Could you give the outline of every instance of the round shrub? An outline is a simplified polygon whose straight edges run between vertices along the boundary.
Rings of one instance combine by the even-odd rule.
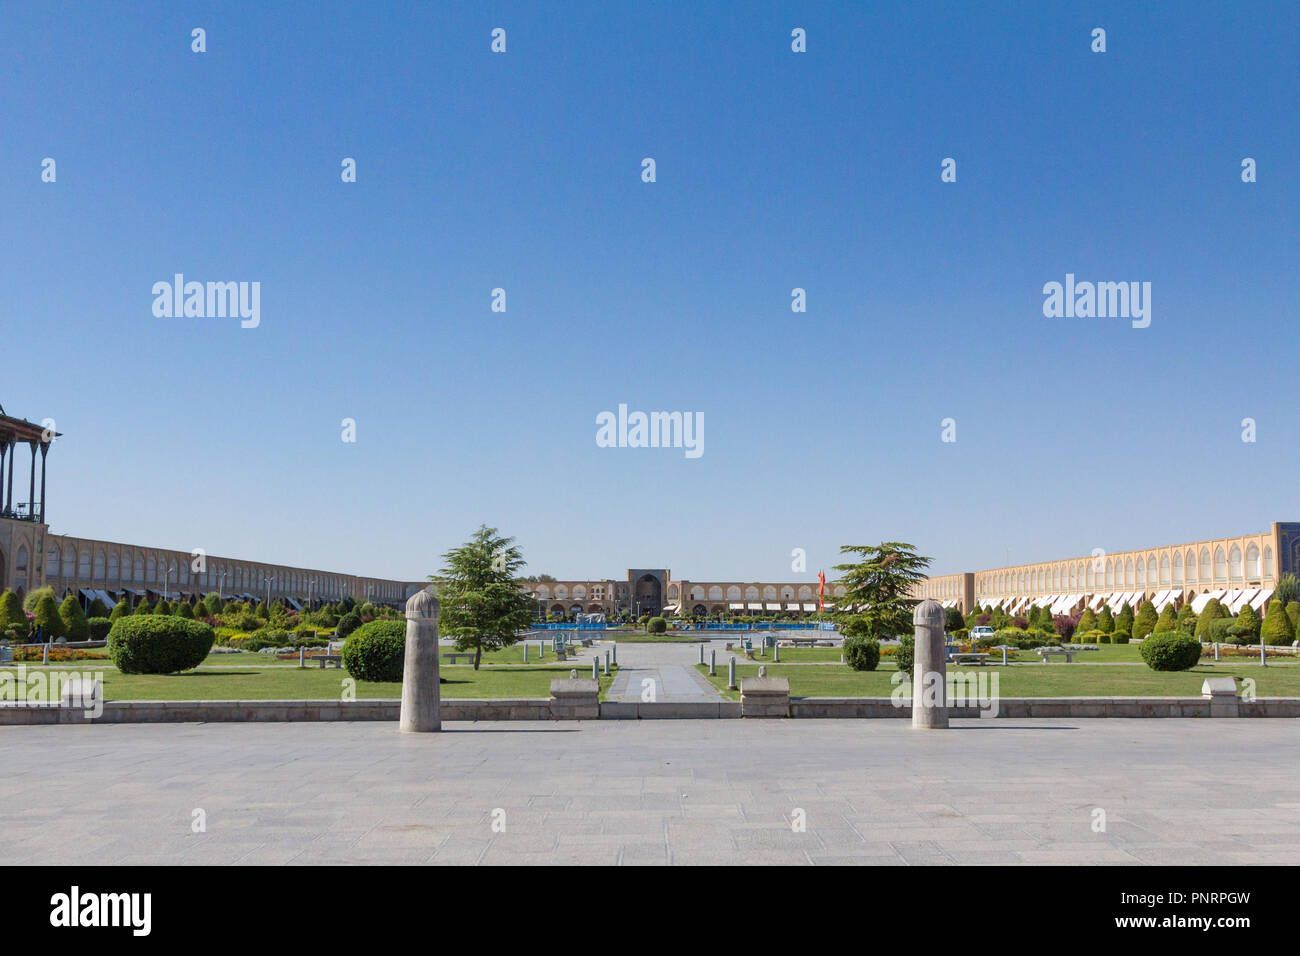
[[[1143,641],[1140,647],[1141,656],[1150,668],[1157,671],[1183,671],[1194,667],[1200,660],[1202,648],[1199,640],[1185,632],[1159,632]]]
[[[358,681],[379,682],[396,682],[402,680],[404,662],[406,623],[402,620],[377,620],[357,627],[346,640],[342,650],[342,661],[349,674]]]
[[[877,641],[859,636],[846,638],[843,645],[844,658],[847,664],[856,671],[874,671],[880,662],[880,646]]]
[[[340,639],[346,639],[362,624],[360,616],[354,611],[350,611],[341,617],[336,628],[336,633]]]
[[[88,619],[89,635],[89,639],[93,641],[101,641],[106,640],[115,622],[106,617],[93,617]]]
[[[665,633],[667,629],[667,623],[665,618],[656,616],[649,618],[646,624],[646,629],[648,633]]]
[[[900,643],[895,651],[894,658],[899,671],[911,674],[914,664],[914,637],[905,636],[900,639]]]
[[[215,638],[212,628],[204,623],[171,616],[134,615],[114,621],[108,636],[108,647],[111,660],[122,674],[169,674],[194,668],[204,660],[212,648]]]

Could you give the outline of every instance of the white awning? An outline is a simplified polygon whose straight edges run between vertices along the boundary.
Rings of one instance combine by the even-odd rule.
[[[665,606],[662,610],[663,613],[678,613],[679,607],[676,603],[671,605]]]
[[[785,609],[789,611],[793,611],[797,612],[802,610],[801,605],[797,603],[790,602],[785,605]]]
[[[756,610],[760,611],[764,609],[761,603],[750,602],[746,604],[748,610]]]
[[[1217,590],[1197,595],[1192,602],[1192,606],[1195,613],[1200,614],[1209,601],[1213,599],[1217,599],[1221,600],[1225,596],[1226,592],[1222,590]]]
[[[115,607],[116,602],[105,590],[98,590],[94,593],[103,601],[110,611]]]
[[[803,610],[809,612],[813,612],[817,611],[818,607],[817,603],[805,603],[801,606]]]
[[[1230,607],[1230,611],[1235,615],[1257,595],[1260,589],[1256,588],[1249,588],[1242,591],[1238,597]]]
[[[1274,594],[1274,589],[1270,588],[1265,588],[1260,591],[1260,593],[1250,600],[1250,605],[1254,611],[1258,611],[1265,606]]]
[[[742,603],[736,602],[731,602],[729,606],[730,610],[744,610],[746,606]]]
[[[770,602],[765,604],[765,609],[769,611],[782,611],[782,606],[779,602],[775,603]]]

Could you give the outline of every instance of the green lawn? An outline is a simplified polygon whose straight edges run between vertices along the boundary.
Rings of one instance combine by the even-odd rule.
[[[1300,696],[1300,663],[1275,663],[1263,668],[1256,664],[1222,661],[1217,665],[1203,664],[1186,672],[1156,672],[1144,667],[1054,663],[959,668],[962,673],[997,673],[999,680],[998,694],[1007,697],[1107,696],[1199,696],[1205,676],[1234,676],[1239,679],[1254,678],[1256,696]],[[883,663],[875,672],[856,672],[842,664],[804,665],[766,664],[768,676],[789,678],[792,697],[889,697],[895,686],[890,679],[898,671],[892,663]],[[707,666],[697,665],[701,672],[729,699],[738,699],[738,693],[725,690],[727,669],[719,662],[717,677],[708,678]],[[737,664],[737,678],[757,676],[758,663]]]
[[[175,675],[124,675],[111,668],[84,664],[49,667],[51,671],[97,670],[103,673],[105,700],[196,700],[335,699],[341,696],[348,675],[346,670],[286,667],[233,669],[206,668]],[[466,698],[549,697],[550,680],[568,677],[571,669],[566,663],[546,666],[493,667],[475,671],[471,666],[443,667],[439,672],[446,682],[440,686],[443,698]],[[401,684],[358,682],[355,689],[356,698],[401,698]],[[602,696],[607,692],[616,671],[600,678]],[[577,668],[580,677],[590,675],[590,665]]]

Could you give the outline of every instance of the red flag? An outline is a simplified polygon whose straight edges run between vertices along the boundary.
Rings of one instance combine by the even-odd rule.
[[[824,610],[824,602],[823,598],[825,593],[825,576],[824,571],[819,570],[818,574],[819,582],[819,611]]]

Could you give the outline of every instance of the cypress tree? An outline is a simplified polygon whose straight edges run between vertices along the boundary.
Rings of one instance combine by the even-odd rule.
[[[134,611],[135,614],[150,614],[152,611],[147,597],[142,597],[139,602]]]
[[[21,601],[12,589],[6,589],[0,597],[0,633],[9,627],[24,628],[26,624],[26,616],[23,610]]]
[[[1210,623],[1223,615],[1223,610],[1217,598],[1209,601],[1202,610],[1198,618],[1195,632],[1195,636],[1203,642],[1210,640]]]
[[[1108,604],[1103,604],[1097,620],[1097,628],[1104,633],[1109,634],[1113,633],[1115,629],[1115,624],[1112,613]]]
[[[1144,638],[1154,631],[1158,618],[1153,602],[1145,598],[1141,603],[1131,625],[1131,636],[1135,638]]]
[[[1097,614],[1090,608],[1086,608],[1082,614],[1078,623],[1076,633],[1081,634],[1086,634],[1097,628]]]
[[[1300,602],[1292,601],[1285,606],[1286,613],[1292,624],[1293,631],[1300,634]]]
[[[130,613],[126,601],[122,600],[117,602],[109,616],[110,621],[115,621],[125,616]]]
[[[1182,608],[1179,610],[1177,620],[1177,630],[1189,633],[1194,633],[1196,626],[1196,614],[1189,602],[1183,604]]]
[[[1235,622],[1228,632],[1233,636],[1241,639],[1236,642],[1246,644],[1255,643],[1260,631],[1260,621],[1258,616],[1247,602],[1242,608]]]
[[[1273,598],[1269,603],[1260,631],[1261,637],[1267,645],[1288,645],[1295,639],[1295,632],[1282,604],[1277,598]]]
[[[41,641],[52,642],[64,634],[64,625],[59,613],[59,608],[51,592],[41,596],[36,605],[34,623],[35,627],[39,629],[41,634]]]
[[[63,625],[63,635],[70,641],[86,641],[89,637],[89,628],[86,617],[76,596],[69,592],[58,609],[58,613]]]
[[[1177,630],[1177,618],[1174,612],[1174,608],[1171,602],[1160,612],[1159,617],[1154,627],[1153,633],[1159,633]]]
[[[1133,637],[1134,614],[1131,605],[1125,604],[1116,619],[1115,626],[1115,634],[1121,633]]]
[[[175,612],[177,616],[188,619],[194,619],[194,613],[189,603],[183,601],[179,601]]]

